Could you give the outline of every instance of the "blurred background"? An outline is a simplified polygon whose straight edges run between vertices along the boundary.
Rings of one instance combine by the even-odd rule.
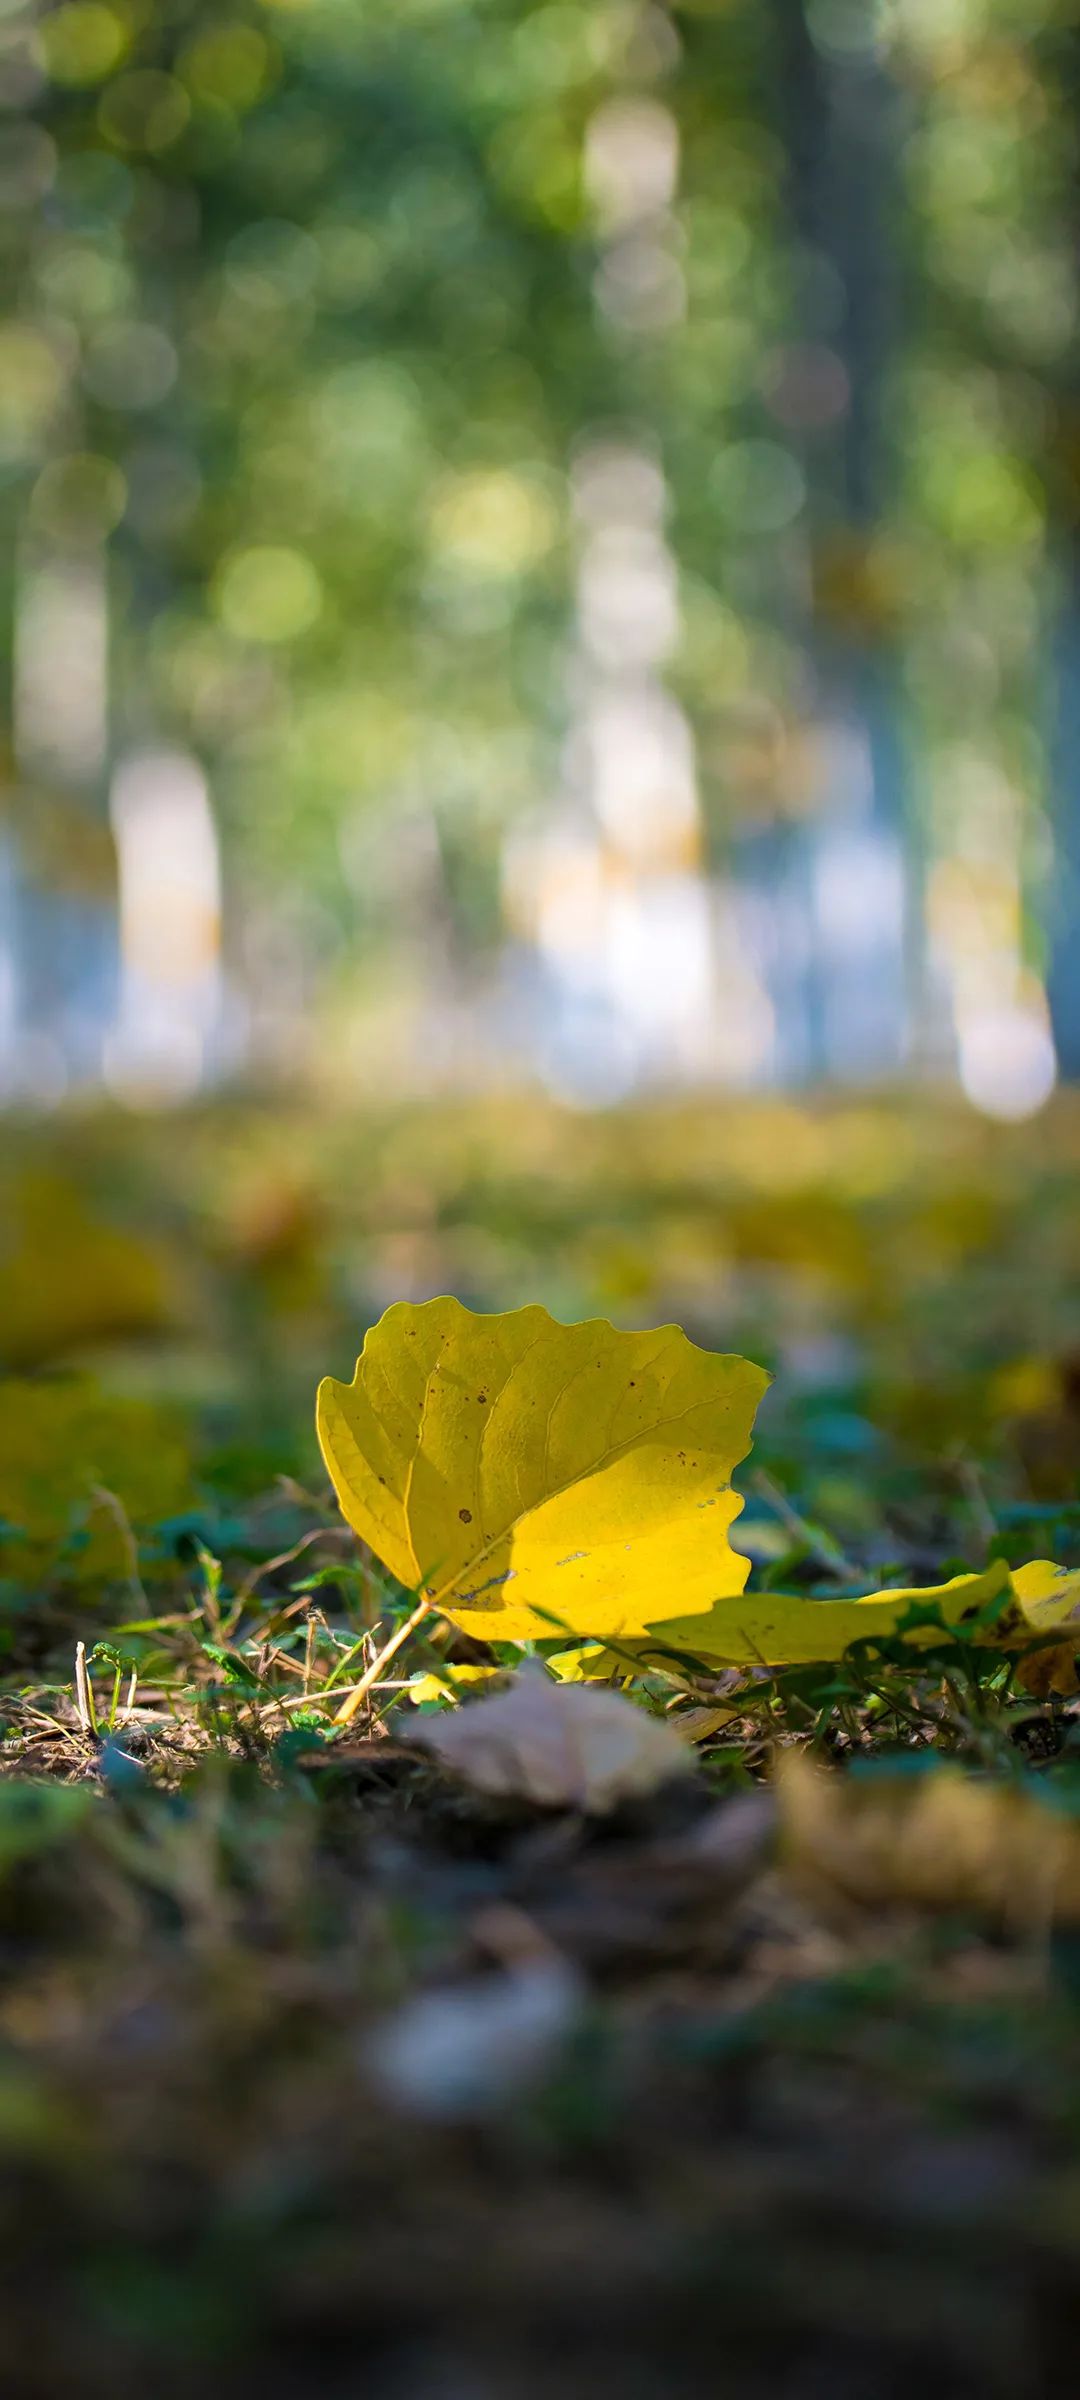
[[[748,1800],[710,1847],[635,1803],[601,1840],[429,1793],[386,1711],[413,1669],[477,1675],[477,1645],[426,1622],[344,1532],[315,1439],[313,1396],[390,1304],[451,1291],[470,1307],[683,1328],[772,1369],[733,1533],[760,1590],[818,1596],[928,1586],[992,1560],[1080,1559],[1080,0],[0,0],[0,1970],[0,2322],[26,2394],[292,2396],[360,2389],[380,2400],[894,2394],[1067,2394],[1076,2347],[1079,1720],[1065,1631],[1024,1688],[965,1642],[931,1679],[853,1657],[735,1700],[725,1674],[690,1682],[711,1790]],[[925,1741],[978,1765],[979,1786],[856,1791],[851,1818],[803,1795],[806,1887],[758,1875],[754,1776],[812,1727],[815,1754],[932,1766]],[[390,1765],[314,1773],[312,1717],[396,1626],[416,1626],[377,1694]],[[368,2108],[368,2013],[416,2064],[416,2122]],[[73,1733],[88,1671],[107,1743]],[[913,1902],[964,1904],[923,1934]],[[205,1780],[153,1795],[200,1753]]]
[[[181,1101],[231,1078],[350,1095],[537,1087],[578,1106],[673,1090],[934,1082],[997,1117],[1027,1118],[1080,1066],[1080,363],[1076,245],[1080,31],[1067,0],[400,0],[72,0],[39,9],[4,0],[0,73],[9,297],[0,333],[9,723],[0,842],[0,1092],[37,1108],[95,1088],[134,1106]]]
[[[763,1435],[788,1488],[859,1546],[870,1469],[966,1492],[958,1459],[997,1461],[1003,1506],[1075,1496],[1080,1419],[1080,756],[1080,18],[1065,0],[193,0],[0,0],[7,303],[0,330],[7,693],[0,859],[0,1366],[17,1377],[79,1371],[115,1393],[186,1403],[230,1493],[317,1474],[310,1397],[319,1372],[349,1372],[363,1330],[389,1301],[448,1289],[486,1309],[542,1298],[559,1316],[679,1323],[779,1368]]]

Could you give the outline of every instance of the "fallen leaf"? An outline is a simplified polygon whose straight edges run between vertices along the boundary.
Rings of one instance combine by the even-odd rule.
[[[1046,1700],[1053,1694],[1069,1698],[1080,1690],[1080,1679],[1077,1674],[1074,1640],[1034,1649],[1020,1661],[1015,1674],[1015,1682],[1031,1696],[1039,1700]]]
[[[1053,1922],[1080,1923],[1080,1822],[1033,1792],[977,1779],[960,1767],[927,1758],[924,1771],[878,1770],[864,1776],[822,1772],[797,1752],[782,1757],[777,1780],[783,1855],[792,1874],[817,1888],[870,1907],[901,1905],[981,1914],[1022,1933],[1042,1932]]]
[[[436,1672],[418,1673],[412,1677],[403,1696],[415,1706],[452,1699],[455,1690],[462,1686],[487,1682],[498,1676],[500,1669],[494,1665],[479,1665],[460,1663],[448,1663]]]
[[[642,1656],[661,1659],[664,1645],[716,1663],[785,1666],[837,1660],[855,1641],[896,1638],[904,1618],[921,1609],[936,1609],[947,1627],[959,1628],[980,1616],[986,1605],[1008,1591],[1011,1579],[1006,1563],[997,1561],[980,1574],[961,1575],[937,1586],[907,1588],[834,1600],[770,1592],[753,1592],[724,1597],[700,1617],[685,1613],[653,1622],[653,1644],[639,1645]],[[942,1639],[940,1626],[915,1624],[906,1638],[919,1647]],[[1014,1631],[1022,1626],[1021,1610],[1013,1608],[1005,1623]],[[1001,1621],[986,1630],[991,1639],[1004,1638]]]
[[[624,1657],[600,1643],[585,1641],[570,1649],[545,1656],[545,1664],[548,1671],[559,1682],[610,1682],[633,1673],[638,1664],[638,1646],[633,1645]]]
[[[694,1773],[694,1755],[671,1727],[609,1689],[555,1683],[536,1665],[524,1669],[501,1694],[423,1722],[411,1737],[433,1750],[441,1760],[477,1789],[492,1794],[527,1799],[539,1805],[577,1809],[588,1814],[605,1814],[626,1800],[648,1794],[672,1779]]]
[[[716,1705],[692,1708],[681,1712],[677,1721],[681,1737],[697,1745],[708,1740],[723,1727],[737,1721],[747,1712],[736,1705]]]
[[[1011,1581],[1028,1624],[1033,1631],[1043,1635],[1073,1626],[1075,1642],[1080,1646],[1080,1570],[1066,1568],[1047,1560],[1034,1560],[1012,1571]]]
[[[327,1378],[319,1389],[317,1429],[343,1514],[403,1584],[480,1640],[524,1642],[560,1631],[592,1638],[590,1648],[559,1652],[555,1671],[563,1680],[588,1683],[677,1655],[715,1665],[775,1668],[837,1660],[853,1643],[902,1637],[917,1648],[940,1641],[943,1628],[972,1641],[1018,1650],[1080,1620],[1080,1575],[1039,1560],[1012,1573],[1004,1562],[936,1584],[830,1599],[745,1590],[750,1563],[731,1546],[730,1529],[742,1506],[730,1478],[749,1448],[754,1415],[768,1378],[747,1360],[700,1351],[674,1325],[645,1335],[618,1331],[600,1320],[562,1327],[542,1307],[479,1317],[451,1298],[393,1306],[369,1334],[351,1386]]]
[[[400,1581],[479,1638],[522,1641],[563,1629],[595,1635],[643,1634],[673,1593],[690,1610],[743,1591],[750,1564],[730,1547],[729,1529],[744,1503],[731,1487],[733,1469],[748,1450],[755,1411],[769,1380],[764,1370],[740,1358],[701,1351],[675,1325],[644,1333],[619,1331],[601,1319],[564,1327],[538,1305],[492,1317],[473,1314],[453,1298],[393,1305],[368,1336],[351,1386],[327,1378],[319,1392],[317,1430],[343,1514]]]

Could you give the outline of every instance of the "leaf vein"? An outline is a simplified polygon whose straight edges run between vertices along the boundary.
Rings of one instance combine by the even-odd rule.
[[[560,1497],[642,1443],[650,1435],[665,1431],[702,1409],[705,1404],[700,1397],[684,1408],[639,1430],[601,1453],[586,1467],[545,1491],[541,1500],[490,1536],[481,1549],[474,1553],[467,1562],[467,1571],[472,1576],[499,1542],[512,1536],[527,1518],[537,1513],[552,1500]],[[433,1606],[442,1606],[454,1589],[458,1574],[466,1571],[463,1567],[446,1581],[433,1596]]]

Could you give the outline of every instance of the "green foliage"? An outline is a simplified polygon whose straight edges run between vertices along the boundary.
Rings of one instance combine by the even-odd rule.
[[[208,759],[248,890],[293,901],[310,957],[344,924],[410,930],[431,870],[465,944],[489,940],[498,925],[498,850],[506,825],[549,797],[563,728],[573,532],[566,472],[578,443],[599,428],[626,427],[662,456],[683,583],[683,625],[671,670],[694,719],[713,838],[795,823],[819,795],[819,731],[805,698],[823,651],[902,665],[911,737],[922,752],[935,856],[959,772],[973,820],[990,823],[1003,776],[1035,820],[1040,800],[1036,625],[1048,584],[1045,492],[1075,515],[1066,358],[1076,327],[1068,168],[1072,57],[1049,0],[1009,13],[974,4],[958,22],[904,0],[851,45],[831,13],[685,5],[644,21],[617,0],[442,0],[387,10],[375,0],[136,9],[119,0],[78,0],[14,24],[11,250],[18,297],[3,325],[4,451],[18,519],[30,550],[70,554],[107,541],[116,621],[116,736],[157,722]],[[668,115],[680,154],[653,264],[609,213],[597,131]],[[38,788],[18,798],[18,835],[30,876],[74,890],[108,887],[109,849],[77,800]],[[863,74],[869,139],[857,159],[865,256],[833,191],[834,83]],[[438,854],[407,891],[410,831],[432,820]],[[901,219],[905,304],[894,305],[890,273]],[[947,877],[936,897],[947,932],[958,901]],[[998,883],[978,905],[1008,905]]]
[[[92,1584],[104,1578],[137,1579],[137,1538],[182,1504],[190,1488],[190,1456],[181,1421],[174,1410],[147,1401],[107,1396],[89,1380],[33,1383],[11,1379],[0,1386],[0,1566],[28,1577],[53,1571],[63,1579]]]

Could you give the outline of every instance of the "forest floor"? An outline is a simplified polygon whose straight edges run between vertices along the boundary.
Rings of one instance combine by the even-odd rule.
[[[892,2400],[920,2376],[936,2395],[1039,2395],[1069,2387],[1080,2306],[1080,1700],[961,1643],[786,1672],[703,1670],[693,1689],[628,1677],[637,1706],[683,1723],[695,1771],[605,1813],[473,1791],[422,1744],[448,1666],[475,1663],[475,1644],[429,1624],[337,1733],[323,1690],[373,1653],[404,1606],[341,1529],[311,1435],[314,1380],[349,1372],[364,1329],[389,1301],[450,1288],[476,1308],[543,1299],[559,1317],[681,1322],[697,1341],[760,1358],[777,1376],[739,1482],[748,1504],[734,1532],[758,1583],[819,1597],[1040,1557],[1080,1564],[1080,1108],[1066,1101],[1033,1129],[991,1130],[949,1108],[903,1112],[882,1101],[856,1108],[651,1111],[587,1121],[536,1106],[402,1112],[351,1126],[251,1107],[173,1127],[93,1118],[15,1135],[0,1166],[0,2294],[4,2392],[37,2396],[369,2394],[380,2400],[579,2400],[607,2379],[629,2400],[736,2390],[742,2400]]]

